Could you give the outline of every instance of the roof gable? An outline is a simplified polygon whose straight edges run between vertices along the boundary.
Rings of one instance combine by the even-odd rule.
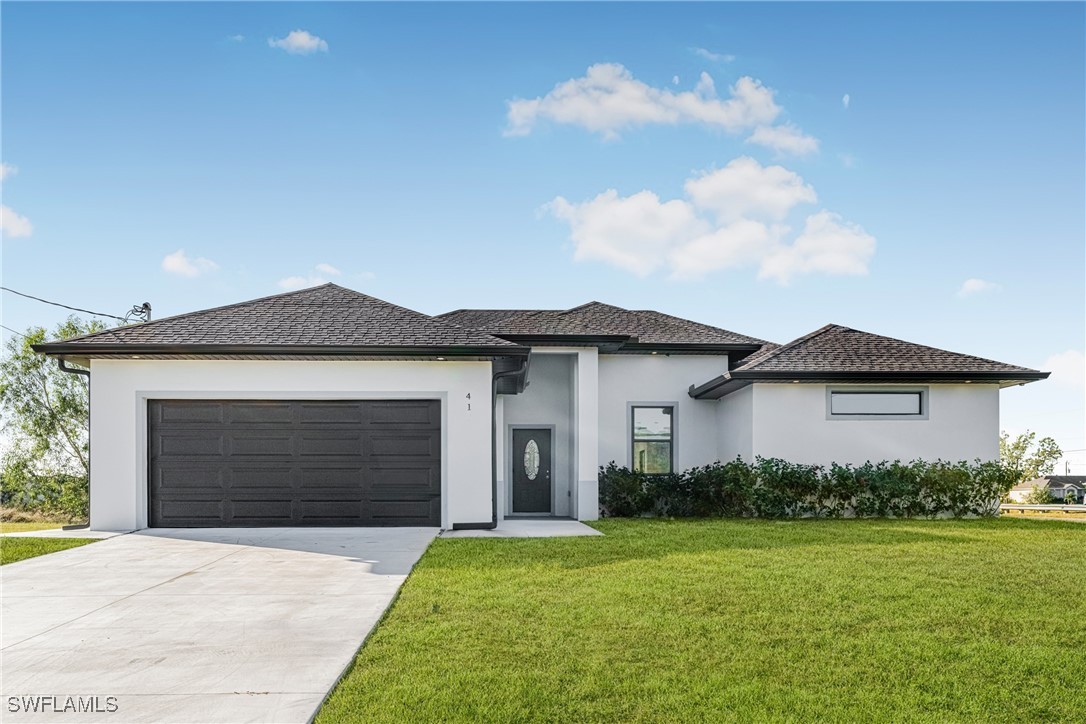
[[[55,346],[78,347],[90,353],[100,348],[123,346],[202,347],[411,348],[447,348],[451,347],[514,348],[518,347],[507,341],[408,309],[331,283],[306,289],[112,329],[41,346],[43,352],[56,352]]]

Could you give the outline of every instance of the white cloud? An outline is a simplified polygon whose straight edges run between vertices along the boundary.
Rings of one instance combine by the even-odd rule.
[[[582,127],[610,139],[617,138],[619,130],[649,124],[699,123],[722,128],[733,133],[772,123],[782,110],[774,101],[774,91],[749,77],[741,77],[729,90],[729,97],[723,100],[716,97],[711,76],[703,73],[695,91],[676,92],[666,88],[656,88],[636,79],[622,64],[607,63],[590,66],[584,76],[559,83],[546,95],[532,99],[518,99],[508,102],[508,126],[505,133],[510,136],[529,135],[541,119]]]
[[[6,205],[0,205],[0,231],[5,238],[17,238],[30,236],[33,232],[33,226],[28,218],[19,214]]]
[[[815,190],[795,173],[780,166],[764,167],[750,157],[734,159],[726,167],[689,178],[684,186],[686,198],[665,201],[648,189],[622,198],[614,188],[580,204],[558,197],[544,207],[569,226],[575,261],[600,260],[643,277],[659,270],[667,271],[672,278],[695,278],[717,270],[758,266],[760,278],[771,278],[784,285],[800,274],[865,274],[877,241],[861,228],[826,210],[807,215],[802,233],[793,239],[785,218],[800,205],[817,203]]]
[[[240,43],[245,41],[245,36],[241,34],[236,34],[228,37],[229,40]]]
[[[846,93],[843,96],[841,101],[844,108],[847,109],[850,107],[850,101],[851,103],[850,95]]]
[[[327,283],[328,280],[318,275],[311,274],[304,276],[297,275],[283,278],[278,281],[278,286],[287,290],[296,290],[316,286]]]
[[[18,171],[17,167],[6,163],[0,163],[0,181],[6,180],[9,177],[15,175]]]
[[[340,277],[344,274],[339,268],[327,263],[319,263],[309,272],[303,275],[294,275],[282,278],[278,282],[278,286],[284,289],[291,290],[301,289],[328,283],[330,277]],[[360,278],[373,278],[373,274],[363,273],[356,276]]]
[[[680,82],[680,79],[678,75],[674,75],[672,79],[672,83],[677,86]]]
[[[764,167],[751,157],[741,157],[731,161],[722,169],[709,172],[687,181],[684,186],[686,193],[698,208],[714,212],[721,221],[732,221],[746,217],[766,218],[777,220],[784,218],[796,205],[803,203],[814,203],[818,200],[815,191],[796,173],[778,165]]]
[[[706,60],[713,62],[719,62],[728,63],[733,62],[736,58],[736,56],[729,54],[725,54],[714,52],[704,48],[696,47],[690,49],[692,53]]]
[[[677,239],[692,238],[708,230],[707,224],[699,218],[691,205],[681,199],[662,203],[656,194],[646,190],[623,198],[612,188],[586,203],[574,204],[561,197],[554,199],[547,207],[555,216],[570,225],[570,236],[575,245],[574,259],[604,261],[641,276],[646,276],[664,264],[671,244]]]
[[[184,248],[179,250],[164,257],[161,263],[161,268],[168,273],[190,278],[194,278],[206,273],[214,272],[219,268],[217,264],[209,259],[201,257],[191,258],[185,254]]]
[[[842,153],[838,156],[843,167],[850,169],[856,166],[857,161],[854,155],[850,153]]]
[[[807,217],[803,231],[791,245],[782,246],[775,250],[762,262],[758,277],[775,279],[782,284],[787,284],[794,275],[818,272],[839,275],[862,275],[867,273],[869,262],[875,251],[876,240],[858,225],[844,220],[837,214],[823,210]]]
[[[283,38],[269,38],[268,43],[270,47],[278,48],[292,54],[303,55],[308,55],[318,52],[328,52],[329,48],[327,42],[319,37],[304,30],[299,29],[291,32]]]
[[[774,150],[781,154],[789,154],[799,156],[804,156],[819,151],[819,140],[804,133],[796,126],[790,123],[777,126],[760,126],[747,138],[747,142],[757,144]]]
[[[969,278],[963,282],[956,295],[962,298],[985,292],[992,292],[1000,290],[1001,286],[995,283],[978,278]]]
[[[1080,350],[1068,350],[1067,351],[1051,356],[1044,362],[1041,369],[1052,373],[1049,380],[1056,383],[1080,389],[1086,388],[1086,355]]]

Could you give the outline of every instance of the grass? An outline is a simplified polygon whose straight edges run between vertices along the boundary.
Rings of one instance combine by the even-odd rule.
[[[12,522],[0,521],[0,533],[30,532],[35,531],[57,529],[69,524],[62,521],[44,521],[22,522]]]
[[[964,721],[1079,720],[1086,708],[1086,689],[1080,677],[1086,662],[1086,530],[1074,523],[997,520],[966,521],[600,521],[603,538],[531,539],[438,539],[424,555],[393,606],[319,714],[317,721],[743,721]]]
[[[4,565],[18,561],[76,547],[95,542],[96,539],[68,538],[7,537],[0,537],[0,565]]]

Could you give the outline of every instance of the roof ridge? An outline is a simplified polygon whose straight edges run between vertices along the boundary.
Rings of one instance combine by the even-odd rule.
[[[563,310],[553,310],[563,313],[575,312],[593,306],[603,306],[627,312],[632,311],[621,307],[596,300],[592,300],[592,301]],[[543,312],[548,310],[539,310]]]
[[[773,344],[768,341],[720,327],[688,319],[656,310],[629,310],[633,313],[638,314],[644,313],[658,315],[675,321],[681,324],[692,325],[700,327],[712,329],[717,331],[749,338],[750,339],[762,344]]]
[[[133,325],[118,326],[97,332],[63,340],[57,340],[67,343],[78,343],[116,333],[120,330],[141,329],[165,323],[222,312],[226,310],[250,308],[259,304],[287,297],[311,294],[322,289],[331,289],[368,302],[375,302],[438,328],[470,332],[481,335],[495,345],[509,345],[508,341],[483,331],[470,329],[452,322],[436,318],[426,314],[332,282],[322,284],[209,308],[182,313]],[[315,300],[311,303],[316,306],[337,303],[336,299],[329,300]],[[340,303],[350,303],[348,299]]]
[[[777,347],[759,359],[752,360],[736,368],[734,371],[746,370],[754,368],[768,360],[776,357],[781,353],[798,345],[823,334],[828,331],[835,328],[846,329],[851,329],[840,325],[830,323],[809,333]]]
[[[121,328],[140,328],[197,315],[233,308],[238,308],[269,300],[308,292],[329,286],[358,294],[362,294],[330,282],[324,284],[283,292],[243,301],[230,303],[209,308],[180,313],[130,325],[119,325],[96,332],[65,339],[64,342],[76,342],[107,334]]]

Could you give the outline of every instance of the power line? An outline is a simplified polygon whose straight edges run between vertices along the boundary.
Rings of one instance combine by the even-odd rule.
[[[26,335],[11,328],[4,325],[0,325],[0,329],[1,328],[20,337],[30,339]]]
[[[20,296],[51,305],[96,316],[107,317],[125,322],[126,318],[115,315],[96,312],[90,310],[74,307],[40,298],[32,295],[27,294],[5,287],[0,287],[4,291],[10,292]]]

